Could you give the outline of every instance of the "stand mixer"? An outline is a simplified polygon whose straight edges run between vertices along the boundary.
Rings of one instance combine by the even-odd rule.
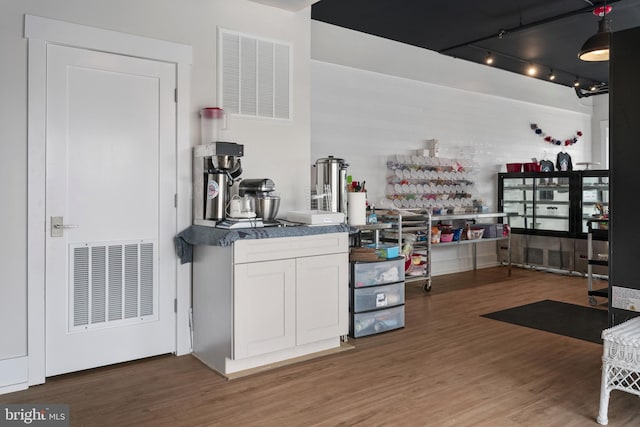
[[[271,179],[267,178],[259,179],[243,179],[239,184],[239,195],[248,198],[252,200],[254,209],[257,217],[262,218],[264,226],[279,226],[280,222],[276,220],[280,203],[280,196],[274,193],[275,185]]]

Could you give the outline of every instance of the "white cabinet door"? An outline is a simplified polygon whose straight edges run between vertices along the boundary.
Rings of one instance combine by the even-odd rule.
[[[297,259],[296,288],[297,325],[296,344],[301,345],[348,334],[348,253],[343,253],[302,258]]]
[[[295,325],[295,272],[296,264],[294,259],[242,264],[234,265],[234,330],[233,359],[239,359],[295,347]]]

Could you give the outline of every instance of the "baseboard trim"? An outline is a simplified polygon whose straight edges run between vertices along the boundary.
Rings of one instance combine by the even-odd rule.
[[[8,359],[0,360],[0,394],[8,393],[28,388],[28,356],[24,356]]]

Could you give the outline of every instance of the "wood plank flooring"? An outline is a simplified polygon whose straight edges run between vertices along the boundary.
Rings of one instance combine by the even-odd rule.
[[[443,426],[596,426],[599,398],[602,346],[595,344],[479,317],[486,313],[545,299],[550,299],[588,306],[585,278],[515,268],[510,278],[504,266],[477,271],[434,277],[432,293],[423,293],[418,284],[408,284],[406,294],[406,328],[397,331],[348,341],[357,349],[229,381],[207,368],[191,356],[163,356],[51,378],[45,384],[28,390],[0,396],[0,403],[70,403],[72,426]],[[640,402],[636,396],[613,390],[609,407],[609,426],[640,426]],[[600,299],[600,308],[606,309],[606,300]]]

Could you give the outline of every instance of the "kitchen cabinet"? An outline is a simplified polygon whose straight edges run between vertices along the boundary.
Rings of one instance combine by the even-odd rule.
[[[200,245],[194,247],[193,276],[193,354],[207,365],[225,375],[284,361],[293,358],[339,347],[343,336],[348,335],[349,321],[349,288],[348,233],[328,233],[316,235],[247,240],[239,240],[227,247]]]
[[[296,265],[295,260],[279,260],[274,261],[234,265],[234,283],[233,316],[234,337],[233,355],[234,359],[239,359],[293,347],[296,341],[295,330],[296,323],[295,300],[295,271]]]
[[[348,332],[348,256],[343,253],[300,258],[296,259],[296,345],[311,343],[339,336],[346,336]]]

